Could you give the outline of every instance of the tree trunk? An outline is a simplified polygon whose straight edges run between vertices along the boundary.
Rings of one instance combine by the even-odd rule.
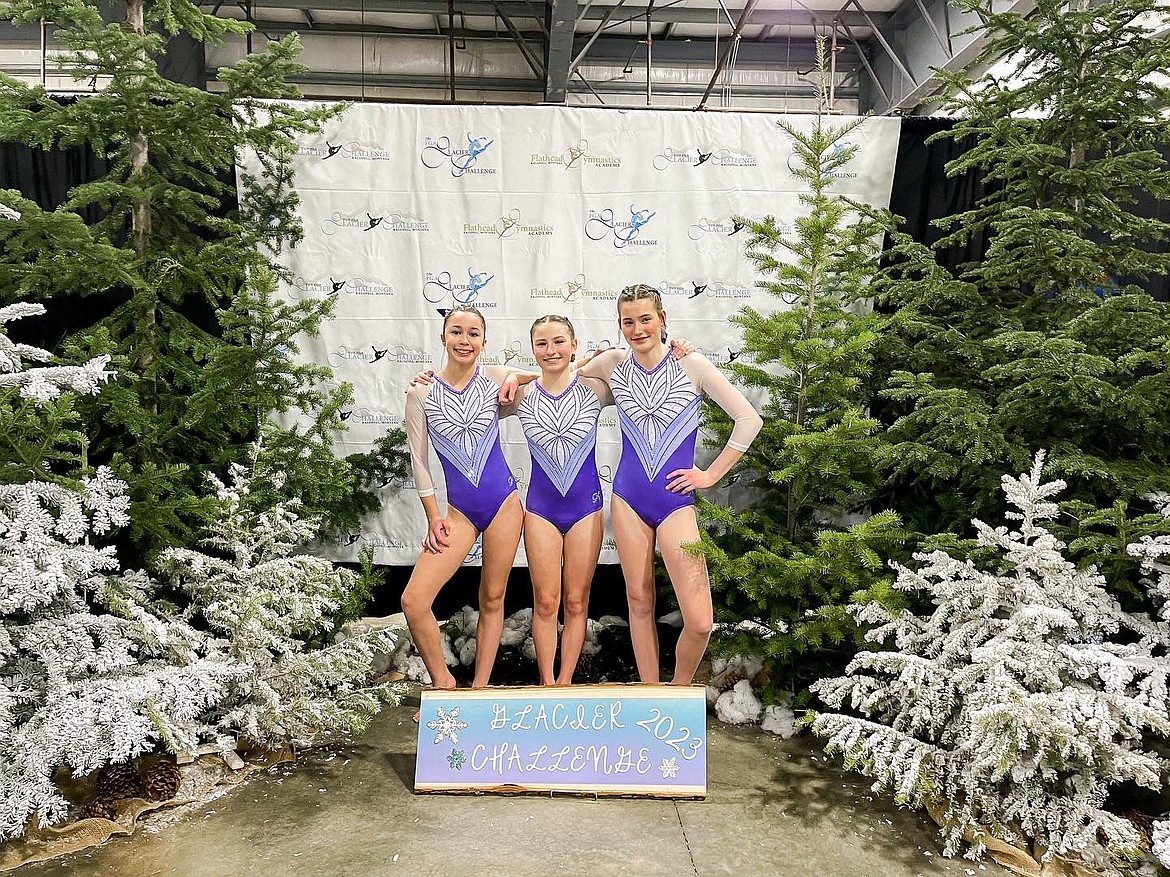
[[[149,242],[151,217],[149,198],[141,197],[134,202],[132,214],[132,226],[135,251],[139,258],[144,257]],[[145,132],[137,131],[132,134],[130,148],[131,180],[142,176],[149,162],[149,142]],[[145,35],[145,0],[127,0],[127,23],[137,34]]]
[[[149,198],[143,195],[135,199],[132,208],[132,237],[135,253],[140,260],[145,257],[149,245],[151,229],[151,207]],[[149,163],[149,140],[145,132],[138,130],[131,135],[129,158],[131,167],[130,180],[135,181],[143,176]],[[127,0],[127,24],[139,35],[145,35],[145,0]],[[149,344],[138,358],[138,371],[143,375],[153,362],[153,352]],[[153,306],[142,316],[147,325],[152,327],[157,325],[157,309]],[[144,55],[142,62],[147,64],[148,60]]]

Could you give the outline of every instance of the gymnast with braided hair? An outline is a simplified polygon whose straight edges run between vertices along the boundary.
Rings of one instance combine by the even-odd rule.
[[[678,360],[671,355],[666,340],[666,314],[657,289],[643,284],[626,287],[618,297],[619,325],[630,350],[607,350],[577,370],[581,378],[599,378],[607,382],[617,407],[622,438],[622,451],[613,486],[611,521],[627,591],[632,641],[641,682],[659,682],[659,654],[655,616],[653,565],[655,544],[661,550],[685,623],[676,647],[672,684],[689,684],[706,650],[713,621],[713,606],[705,561],[686,552],[682,546],[699,539],[693,491],[714,486],[741,457],[762,427],[762,420],[748,401],[708,359],[697,353]],[[694,466],[702,397],[708,396],[731,416],[735,424],[726,446],[706,470]]]
[[[514,405],[533,461],[525,503],[523,536],[534,595],[532,634],[541,684],[570,684],[585,639],[590,589],[599,556],[604,527],[602,517],[603,496],[595,452],[600,411],[613,401],[605,381],[578,376],[572,367],[578,344],[571,321],[565,316],[546,315],[535,320],[529,335],[540,375],[517,392]],[[554,675],[558,614],[563,599],[564,623],[558,672]]]
[[[604,527],[602,517],[603,495],[596,459],[597,428],[601,410],[614,402],[607,383],[599,378],[581,376],[573,370],[578,344],[570,318],[549,314],[536,319],[530,330],[531,351],[541,372],[515,372],[519,389],[505,381],[500,398],[513,400],[499,410],[502,417],[514,414],[519,418],[533,464],[525,502],[523,533],[534,597],[532,635],[541,684],[571,684],[586,634],[590,589],[599,556]],[[560,644],[560,663],[555,673],[558,614],[563,601],[564,621]],[[675,356],[687,356],[695,348],[683,339],[672,342]],[[416,376],[416,382],[425,384],[433,379],[427,371]]]

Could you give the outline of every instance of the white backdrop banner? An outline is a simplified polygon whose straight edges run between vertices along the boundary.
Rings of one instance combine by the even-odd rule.
[[[534,318],[550,312],[571,318],[583,351],[621,343],[614,300],[625,285],[645,281],[661,289],[672,336],[689,338],[713,361],[726,362],[736,355],[741,333],[728,319],[747,303],[767,312],[779,303],[755,287],[758,276],[743,252],[744,231],[734,218],[770,215],[789,227],[801,210],[801,185],[791,172],[792,146],[774,114],[625,111],[574,107],[480,107],[355,104],[315,136],[304,138],[295,162],[305,239],[280,257],[294,278],[282,290],[291,298],[336,296],[336,317],[317,338],[304,340],[300,356],[332,366],[336,379],[353,384],[355,400],[335,449],[340,456],[367,451],[376,439],[403,423],[404,390],[419,369],[442,366],[441,312],[457,303],[475,304],[487,317],[485,360],[534,368],[527,334]],[[381,487],[382,511],[333,548],[334,560],[353,560],[362,546],[374,547],[377,564],[413,565],[427,524],[410,481]],[[873,205],[888,207],[900,125],[897,118],[871,118],[850,135],[859,152],[838,174],[834,191]],[[613,410],[603,412],[598,458],[604,481],[611,478],[621,446]],[[523,491],[530,462],[522,435],[513,417],[503,424],[504,449]],[[612,540],[606,536],[601,561],[617,563]],[[809,130],[814,118],[794,115],[786,121]],[[432,470],[441,486],[441,466],[432,457]],[[478,545],[467,562],[478,563]],[[516,563],[526,564],[522,545]]]

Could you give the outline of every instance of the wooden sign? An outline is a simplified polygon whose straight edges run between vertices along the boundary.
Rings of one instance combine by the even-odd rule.
[[[415,777],[416,792],[546,792],[673,797],[704,797],[706,793],[706,704],[704,687],[636,684],[429,690],[422,691]]]

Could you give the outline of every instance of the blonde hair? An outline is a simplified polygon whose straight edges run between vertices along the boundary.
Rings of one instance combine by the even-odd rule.
[[[635,284],[624,288],[619,295],[617,301],[619,312],[622,304],[647,299],[651,300],[656,311],[664,311],[660,293],[657,289],[646,284]]]
[[[575,330],[569,318],[561,315],[551,314],[547,314],[540,317],[535,320],[530,329],[530,342],[533,337],[536,329],[540,326],[549,323],[556,323],[563,324],[567,328],[571,339],[575,339]]]

